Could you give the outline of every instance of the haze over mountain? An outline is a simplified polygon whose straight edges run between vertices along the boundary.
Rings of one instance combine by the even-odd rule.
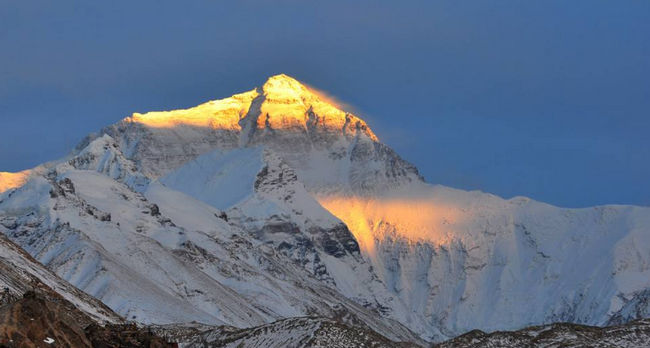
[[[487,331],[511,329],[560,321],[594,325],[626,322],[650,314],[650,208],[630,206],[603,206],[581,209],[563,209],[522,197],[507,200],[477,191],[464,191],[427,183],[413,166],[384,144],[364,120],[338,107],[288,75],[275,75],[253,90],[183,110],[137,113],[86,137],[69,157],[33,168],[22,174],[5,174],[0,197],[0,231],[61,277],[101,301],[126,318],[146,324],[200,323],[244,328],[263,325],[285,318],[307,316],[335,318],[343,324],[375,331],[390,340],[414,342],[441,341],[475,329]]]

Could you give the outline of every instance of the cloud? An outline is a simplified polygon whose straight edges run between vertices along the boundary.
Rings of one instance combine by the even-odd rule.
[[[322,100],[328,103],[333,105],[339,109],[354,114],[358,116],[361,112],[355,106],[347,102],[345,102],[330,93],[312,86],[302,81],[299,82],[306,87],[309,91],[315,94]]]

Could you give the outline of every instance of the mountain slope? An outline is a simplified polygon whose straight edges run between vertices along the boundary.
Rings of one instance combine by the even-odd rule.
[[[156,348],[177,347],[177,345],[168,342],[134,325],[118,324],[108,324],[100,325],[87,316],[76,307],[66,300],[51,294],[46,295],[40,292],[27,291],[22,298],[0,307],[0,347],[45,347],[49,346],[62,347],[113,347],[128,348],[145,347]]]
[[[173,347],[163,340],[136,327],[124,325],[124,320],[98,300],[79,290],[50,271],[15,244],[0,234],[0,347],[42,347],[47,340],[58,347],[88,347],[97,346],[112,347],[116,346],[129,347],[151,346],[156,347]]]
[[[15,173],[7,172],[0,172],[0,193],[22,186],[26,182],[28,177],[31,172],[30,170],[27,170]]]
[[[650,208],[611,206],[582,209],[563,209],[521,198],[507,200],[477,192],[467,192],[436,186],[423,186],[412,192],[395,192],[391,195],[371,198],[329,197],[321,198],[320,202],[348,225],[385,284],[413,310],[422,313],[433,324],[444,328],[443,335],[450,336],[476,328],[488,331],[516,328],[525,325],[565,321],[602,326],[625,311],[626,321],[637,317],[634,313],[647,313],[650,255]],[[631,300],[638,304],[634,311],[625,310]]]
[[[159,324],[196,321],[214,325],[226,324],[242,327],[259,325],[285,317],[311,315],[340,318],[355,325],[363,325],[395,339],[417,342],[417,337],[398,323],[377,316],[373,311],[341,295],[330,283],[319,280],[325,276],[319,269],[324,264],[318,257],[326,258],[340,250],[350,258],[360,258],[358,247],[351,249],[355,256],[345,252],[345,243],[354,242],[348,231],[346,239],[322,238],[330,235],[326,227],[318,231],[322,245],[316,250],[308,238],[296,238],[308,244],[295,248],[294,256],[274,248],[261,238],[255,238],[246,224],[229,224],[221,211],[180,192],[172,190],[155,181],[149,184],[145,192],[139,193],[137,185],[130,187],[132,175],[110,175],[121,171],[107,168],[107,162],[120,168],[129,168],[131,164],[120,161],[98,161],[101,165],[94,171],[74,167],[88,168],[87,164],[93,162],[74,157],[41,169],[42,175],[34,175],[24,186],[6,193],[0,198],[0,230],[22,246],[52,270],[81,289],[98,298],[119,313],[131,320]],[[94,139],[80,154],[84,158],[122,158],[119,146],[115,148],[109,136]],[[257,157],[260,173],[264,167],[267,176],[288,172],[276,158],[264,156],[258,150]],[[250,199],[264,206],[279,206],[263,196],[271,192],[251,193]],[[270,236],[285,232],[263,215],[258,222],[271,224],[267,229]],[[265,176],[253,175],[249,186],[253,188],[257,179],[265,181]],[[311,198],[313,204],[332,220],[336,220]],[[338,265],[353,274],[352,266],[339,261]],[[227,210],[232,222],[239,220],[233,210]],[[304,260],[311,260],[313,266],[303,264]],[[381,288],[381,284],[375,280],[375,288]],[[308,198],[304,191],[302,199]]]
[[[37,290],[52,298],[63,298],[87,316],[91,320],[101,323],[120,323],[124,320],[113,312],[102,303],[71,285],[47,269],[19,247],[7,239],[4,235],[0,235],[0,288],[3,292],[0,296],[0,305],[10,303],[20,298],[25,292]]]

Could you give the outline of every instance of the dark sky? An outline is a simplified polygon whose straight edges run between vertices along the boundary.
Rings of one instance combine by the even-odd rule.
[[[18,171],[65,155],[82,137],[135,112],[188,107],[259,86],[270,74],[287,73],[351,104],[385,142],[418,167],[428,181],[466,189],[478,189],[507,197],[523,195],[562,206],[575,207],[611,203],[650,205],[650,1],[350,1],[95,1],[28,1],[0,0],[0,171]]]

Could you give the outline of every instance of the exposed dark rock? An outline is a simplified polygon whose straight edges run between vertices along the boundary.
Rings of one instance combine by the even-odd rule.
[[[138,328],[135,324],[120,325],[110,324],[105,326],[101,326],[97,324],[92,324],[85,329],[85,332],[91,342],[92,347],[96,348],[147,347],[154,348],[177,347],[176,343],[170,343],[156,335],[148,329],[144,328]]]
[[[342,257],[346,255],[345,251],[341,248],[340,244],[336,241],[331,239],[327,236],[323,236],[320,241],[320,243],[326,253],[336,257]]]
[[[267,176],[268,172],[269,171],[268,166],[264,166],[261,171],[257,174],[257,176],[256,180],[254,184],[254,188],[257,190],[264,181],[265,177]]]
[[[111,214],[109,213],[105,213],[107,214],[104,214],[100,216],[99,217],[100,221],[111,221]]]
[[[65,196],[65,193],[61,186],[54,184],[50,190],[49,193],[51,198],[56,198],[60,196]]]
[[[359,254],[360,251],[358,243],[345,224],[340,224],[332,228],[327,229],[316,227],[310,229],[309,232],[317,238],[318,242],[325,252],[336,257],[341,257],[347,254]]]
[[[222,211],[221,213],[217,214],[215,214],[215,216],[227,222],[228,221],[228,217],[226,213]]]
[[[103,327],[93,322],[89,325],[85,325],[90,319],[63,298],[49,297],[33,291],[29,291],[24,294],[23,298],[12,303],[0,307],[0,347],[44,347],[50,345],[54,347],[99,347],[103,348],[132,347],[149,347],[153,348],[172,347],[178,346],[168,342],[146,330],[140,329],[136,326],[123,324],[109,324]]]
[[[292,249],[294,246],[292,244],[282,241],[278,246],[278,250],[288,249]]]
[[[270,233],[282,233],[280,232],[291,234],[300,234],[300,229],[296,224],[292,222],[278,221],[274,221],[267,224],[263,226],[261,231],[263,234]]]
[[[150,209],[150,213],[152,216],[156,216],[160,215],[160,211],[158,206],[157,204],[153,204],[149,207]]]
[[[285,347],[299,348],[314,347],[343,348],[361,347],[384,348],[415,348],[420,346],[410,343],[392,341],[368,328],[348,325],[337,320],[315,317],[298,317],[282,319],[268,324],[250,328],[241,329],[229,326],[203,327],[161,326],[153,328],[158,334],[176,340],[188,348],[201,347],[247,347],[252,348]]]
[[[72,181],[68,178],[64,178],[58,183],[65,192],[74,194],[75,192],[75,188]]]

